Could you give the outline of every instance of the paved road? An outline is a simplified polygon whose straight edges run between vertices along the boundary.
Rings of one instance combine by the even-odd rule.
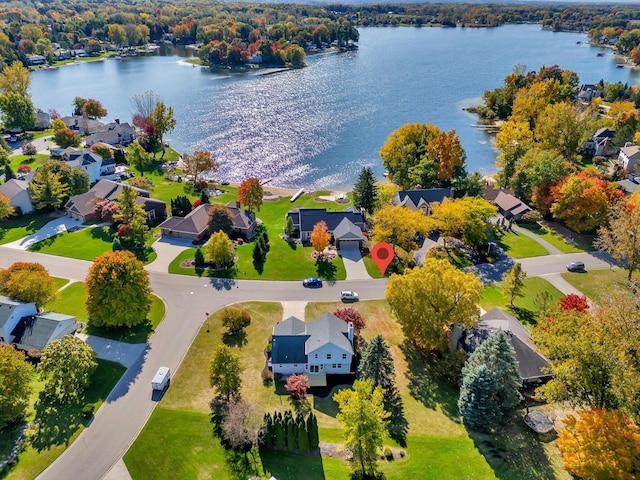
[[[383,298],[387,279],[326,283],[322,289],[304,289],[299,282],[265,282],[241,280],[236,285],[233,280],[208,279],[173,275],[150,271],[151,285],[155,293],[165,300],[167,307],[165,318],[149,341],[147,348],[121,379],[98,412],[93,422],[63,454],[38,478],[55,480],[68,479],[101,479],[124,454],[145,424],[155,405],[151,398],[150,382],[158,367],[165,365],[175,371],[187,352],[206,315],[230,303],[247,300],[282,301],[318,301],[337,300],[341,289],[356,290],[362,299]],[[6,267],[16,261],[36,261],[44,264],[52,275],[79,280],[86,278],[90,262],[4,248],[0,246],[0,267]],[[609,267],[600,254],[555,255],[522,260],[523,267],[530,276],[563,272],[569,261],[583,261],[588,269]]]

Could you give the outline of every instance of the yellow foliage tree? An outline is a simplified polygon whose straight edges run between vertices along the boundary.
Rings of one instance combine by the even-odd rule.
[[[516,168],[518,162],[533,145],[533,134],[527,121],[510,120],[504,122],[499,132],[496,134],[495,147],[500,153],[497,158],[495,163],[502,169],[500,173],[500,180],[502,184],[508,187],[515,172]]]
[[[449,334],[453,325],[462,325],[467,328],[474,326],[479,320],[478,304],[483,287],[478,277],[471,273],[464,273],[454,267],[446,260],[427,258],[423,266],[408,271],[403,275],[391,275],[386,290],[386,298],[407,339],[420,346],[436,350],[445,351],[449,343]]]
[[[549,103],[553,103],[558,95],[560,88],[560,83],[555,79],[548,79],[544,81],[533,83],[530,87],[520,89],[516,95],[513,106],[513,112],[511,120],[527,122],[531,130],[535,130],[537,119],[539,115]]]
[[[560,430],[557,443],[562,457],[565,469],[570,473],[584,479],[595,480],[627,480],[636,478],[640,469],[640,430],[637,424],[627,415],[613,411],[598,409],[593,409],[585,412],[581,412],[577,418],[570,414],[564,422],[565,428]]]
[[[324,221],[320,221],[315,224],[310,237],[310,240],[313,247],[317,252],[323,252],[325,248],[329,245],[331,239],[331,235],[329,234],[327,226]]]
[[[485,200],[477,197],[466,197],[459,199],[445,199],[442,204],[435,204],[432,209],[432,214],[431,218],[435,223],[443,238],[450,237],[462,240],[473,248],[486,245],[492,231],[492,226],[490,220],[497,213],[497,208]]]
[[[376,212],[374,219],[374,224],[372,235],[374,243],[385,242],[398,246],[408,251],[418,248],[414,238],[417,232],[426,236],[433,227],[433,222],[430,218],[423,215],[421,211],[414,211],[401,206],[387,205]]]

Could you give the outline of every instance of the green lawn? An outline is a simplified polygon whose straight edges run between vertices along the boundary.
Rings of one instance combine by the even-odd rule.
[[[575,253],[593,250],[591,246],[590,242],[578,241],[574,240],[572,244],[570,239],[568,239],[557,231],[551,229],[541,224],[530,224],[524,223],[518,226],[529,231],[539,236],[557,248],[564,253]]]
[[[40,424],[41,433],[30,432],[27,447],[19,456],[19,462],[3,478],[10,480],[30,480],[34,478],[55,460],[77,437],[85,427],[88,419],[82,418],[81,411],[85,404],[92,403],[98,409],[125,371],[125,367],[117,363],[98,359],[98,368],[94,374],[89,389],[85,392],[85,397],[80,404],[62,408],[36,409],[28,420],[37,419]],[[1,441],[4,435],[9,435],[15,439],[14,432],[4,431],[0,435],[0,445],[12,443]],[[0,450],[0,458],[4,458],[8,452]],[[43,388],[41,384],[36,380],[39,389]]]
[[[162,320],[165,314],[165,307],[163,301],[158,297],[153,295],[152,305],[147,322],[132,328],[99,328],[88,325],[86,331],[88,334],[99,336],[129,343],[141,343],[146,342]],[[75,282],[59,293],[54,301],[46,305],[46,309],[66,314],[75,316],[78,321],[87,323],[88,319],[87,313],[85,309],[86,289],[83,282]]]
[[[599,303],[600,299],[607,296],[610,292],[615,291],[626,290],[628,286],[627,278],[628,272],[620,268],[613,268],[611,269],[593,270],[585,272],[567,272],[562,274],[563,278],[593,301]],[[633,279],[637,278],[639,273],[635,273]]]
[[[488,311],[496,307],[502,308],[510,312],[520,320],[525,326],[534,324],[537,316],[543,307],[542,298],[541,294],[548,291],[549,297],[547,302],[547,306],[555,305],[565,295],[547,281],[539,277],[524,278],[523,297],[516,297],[514,300],[514,306],[509,305],[509,298],[502,292],[502,282],[496,284],[485,286],[482,295],[480,305],[484,310]]]
[[[409,425],[405,458],[391,462],[380,461],[379,466],[388,479],[427,478],[450,479],[487,479],[522,480],[534,478],[567,478],[560,469],[555,448],[543,448],[538,440],[527,432],[519,412],[503,435],[481,438],[465,430],[457,415],[457,392],[454,387],[436,378],[430,366],[405,343],[400,329],[384,301],[366,301],[353,305],[367,318],[368,324],[362,335],[368,340],[381,333],[390,344],[397,374],[397,384],[403,399],[405,416]],[[249,478],[254,472],[232,468],[232,458],[222,448],[212,432],[209,410],[209,403],[215,392],[209,387],[206,366],[214,347],[223,341],[231,346],[241,355],[244,366],[242,398],[255,406],[258,419],[264,412],[291,408],[288,397],[274,394],[274,387],[264,387],[259,376],[265,361],[261,353],[274,324],[282,318],[280,304],[252,302],[241,305],[252,313],[252,321],[244,336],[225,337],[221,328],[219,313],[214,313],[203,326],[173,379],[171,386],[139,436],[123,458],[133,479],[152,478],[216,479]],[[266,471],[280,479],[349,479],[350,468],[347,462],[334,457],[298,455],[291,452],[263,452],[256,454],[255,461],[259,471]],[[310,396],[309,406],[318,417],[321,441],[342,444],[342,431],[335,415],[337,410],[333,399]],[[307,305],[307,320],[343,305],[338,302]],[[401,448],[392,441],[386,440],[386,445]]]
[[[29,214],[0,221],[0,244],[6,244],[20,239],[38,231],[40,228],[53,219],[45,214]]]
[[[69,279],[56,277],[53,277],[55,282],[58,289],[58,290],[64,286],[69,283]]]
[[[41,154],[37,154],[33,156],[21,155],[16,155],[9,157],[11,169],[15,172],[13,173],[17,173],[18,168],[21,164],[25,164],[32,168],[30,170],[35,170],[45,162],[51,159],[50,155]]]
[[[285,214],[294,207],[325,208],[329,211],[340,211],[347,205],[333,202],[319,202],[314,199],[319,195],[323,195],[327,192],[317,192],[313,195],[304,195],[297,200],[293,204],[286,198],[274,201],[265,202],[257,216],[266,228],[269,236],[270,250],[263,265],[254,265],[252,258],[254,243],[250,242],[237,247],[238,258],[239,279],[283,280],[299,280],[312,276],[317,276],[327,280],[343,280],[347,277],[342,259],[338,257],[331,262],[315,262],[311,257],[312,248],[291,244],[279,237],[285,227]],[[169,273],[189,275],[199,275],[194,267],[180,267],[182,261],[194,258],[195,247],[183,252],[170,263]],[[203,276],[231,277],[235,276],[235,268],[227,272],[199,272]],[[236,190],[232,189],[222,197],[218,197],[211,200],[217,202],[223,202],[236,199]]]
[[[522,258],[548,255],[548,251],[540,244],[531,238],[523,234],[519,234],[516,232],[500,232],[496,234],[497,242],[507,254],[514,258]]]
[[[62,232],[39,242],[28,248],[28,250],[37,252],[83,260],[92,261],[97,257],[112,249],[114,235],[110,230],[110,226],[91,226],[75,232]],[[133,253],[142,261],[146,264],[150,263],[157,258],[157,254],[149,248],[143,250],[133,249]],[[146,242],[149,246],[155,239],[151,238]]]

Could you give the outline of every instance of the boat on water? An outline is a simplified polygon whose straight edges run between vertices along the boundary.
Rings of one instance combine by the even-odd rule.
[[[603,52],[599,52],[598,51],[597,56],[600,57],[604,56],[604,53]]]

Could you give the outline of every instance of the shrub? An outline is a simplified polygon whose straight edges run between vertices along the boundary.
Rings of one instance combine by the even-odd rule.
[[[532,211],[528,212],[522,216],[521,221],[523,223],[535,224],[543,219],[542,215],[539,211],[535,210],[530,210]]]
[[[126,237],[129,235],[130,227],[128,224],[124,224],[120,226],[118,230],[118,235],[121,237]]]
[[[389,461],[392,461],[394,457],[393,458],[393,453],[391,449],[388,447],[384,447],[383,454],[384,458]]]
[[[201,199],[198,199],[193,202],[192,207],[194,209],[202,204],[202,203]]]
[[[88,418],[92,416],[94,412],[96,406],[92,403],[88,403],[86,404],[85,404],[82,410],[82,413],[83,417]]]
[[[267,367],[264,367],[264,368],[261,373],[261,375],[262,381],[265,386],[271,386],[274,380],[274,376],[272,371]]]
[[[26,143],[22,146],[22,153],[25,155],[29,156],[33,156],[37,154],[37,150],[34,144],[30,142]]]
[[[24,174],[31,172],[32,168],[28,165],[24,164],[20,164],[17,169],[17,173]]]
[[[130,186],[138,188],[145,190],[152,190],[154,185],[153,184],[152,180],[146,177],[132,177],[128,182]]]
[[[244,309],[236,307],[227,307],[222,312],[222,325],[231,333],[237,333],[251,324],[251,317],[248,311]]]
[[[199,248],[195,251],[194,258],[194,262],[196,266],[202,266],[205,264],[205,260],[204,255],[201,249]]]

